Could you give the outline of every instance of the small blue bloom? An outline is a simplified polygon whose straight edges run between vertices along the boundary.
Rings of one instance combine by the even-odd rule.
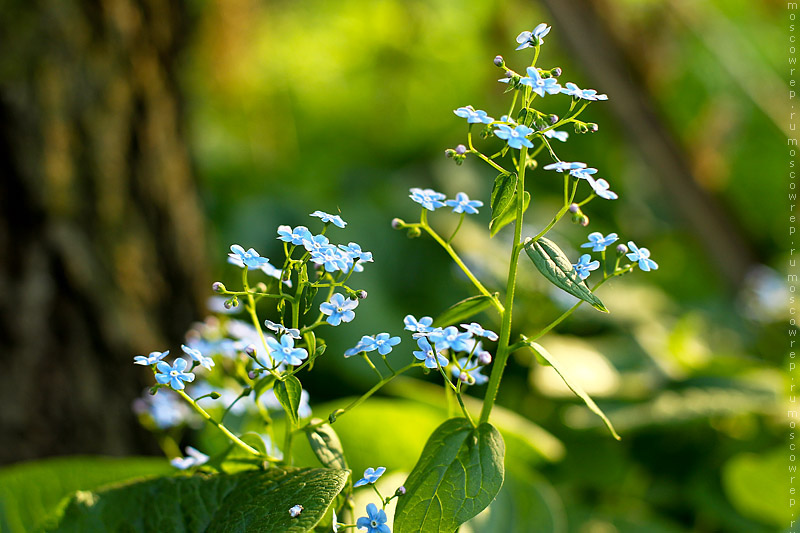
[[[589,276],[591,271],[598,269],[600,264],[598,260],[591,261],[591,256],[588,254],[583,254],[577,263],[573,265],[577,274],[581,280],[586,280]]]
[[[270,260],[262,257],[252,248],[246,251],[239,244],[235,244],[230,247],[232,253],[227,254],[234,261],[229,261],[241,267],[246,266],[252,269],[259,268]]]
[[[489,378],[481,373],[482,367],[476,362],[469,362],[469,357],[463,357],[458,360],[458,367],[453,367],[451,371],[454,377],[459,378],[462,372],[473,378],[475,385],[481,385],[487,382]],[[477,351],[480,348],[476,348]]]
[[[344,352],[344,357],[347,358],[362,352],[368,352],[372,351],[376,349],[375,342],[375,338],[372,336],[368,336],[364,335],[354,347],[349,349]]]
[[[523,31],[517,36],[516,41],[519,45],[515,50],[520,50],[529,47],[543,44],[543,37],[549,33],[552,28],[545,23],[541,23],[532,31]]]
[[[281,336],[280,342],[271,337],[266,338],[266,343],[271,352],[270,355],[276,362],[296,366],[302,364],[302,361],[308,357],[308,352],[304,348],[294,348],[294,340],[288,333]]]
[[[400,338],[396,336],[392,338],[389,333],[379,333],[375,338],[374,344],[380,355],[384,356],[388,354],[392,351],[393,347],[401,342]]]
[[[340,250],[344,253],[348,262],[347,271],[353,266],[353,262],[355,262],[354,272],[363,272],[363,263],[368,262],[373,262],[373,256],[371,252],[363,251],[358,243],[350,242],[347,246],[343,245],[338,246]]]
[[[604,237],[601,232],[593,232],[588,235],[589,242],[581,245],[582,248],[592,248],[592,251],[598,252],[602,252],[609,246],[619,239],[617,233],[611,233],[607,236]]]
[[[446,195],[430,189],[410,188],[411,193],[410,197],[414,202],[418,203],[428,210],[432,211],[445,205],[442,201],[446,199]]]
[[[134,364],[149,366],[157,363],[164,357],[169,354],[169,350],[163,352],[159,352],[155,351],[150,353],[149,356],[144,356],[140,355],[134,356]]]
[[[286,334],[295,339],[300,339],[301,337],[299,329],[293,328],[287,328],[282,324],[278,324],[273,322],[269,320],[264,321],[266,327],[278,335],[282,335]]]
[[[323,222],[327,224],[332,223],[336,226],[340,228],[344,228],[347,224],[339,215],[335,215],[329,214],[318,210],[313,213],[309,215],[311,216],[320,218]]]
[[[569,136],[568,132],[562,131],[551,130],[547,130],[543,132],[544,136],[550,139],[554,139],[558,140],[562,142],[566,142]]]
[[[439,366],[446,367],[449,362],[447,358],[442,355],[443,348],[437,347],[435,352],[427,338],[422,337],[417,339],[417,343],[420,350],[412,352],[416,359],[423,361],[426,367],[433,370]]]
[[[555,78],[542,78],[537,68],[535,67],[529,67],[526,69],[528,76],[520,79],[520,84],[530,86],[535,93],[542,97],[543,97],[547,94],[558,94],[561,92],[562,88]]]
[[[632,252],[627,254],[629,260],[638,262],[639,268],[644,271],[658,270],[658,264],[650,258],[650,251],[646,248],[640,248],[632,241],[628,241],[628,247]]]
[[[358,518],[356,526],[360,529],[366,528],[366,533],[391,533],[390,528],[386,525],[387,515],[383,509],[378,509],[374,503],[369,503],[366,508],[368,516]]]
[[[467,332],[461,332],[454,326],[450,326],[442,330],[432,332],[428,337],[430,341],[436,345],[438,349],[445,349],[449,348],[456,352],[461,351],[468,351],[470,347],[468,342],[472,337],[471,333]]]
[[[325,302],[320,305],[320,310],[323,314],[328,315],[327,321],[330,325],[337,326],[342,322],[349,322],[353,320],[355,316],[354,310],[358,305],[358,300],[346,299],[341,293],[335,293],[328,302]]]
[[[426,316],[422,317],[418,320],[412,315],[409,314],[404,318],[405,330],[416,332],[426,332],[432,330],[431,326],[433,321],[432,317]]]
[[[576,178],[588,180],[590,184],[595,180],[592,175],[597,173],[597,168],[579,168],[570,170],[570,174]]]
[[[531,148],[533,147],[533,143],[525,137],[531,134],[535,130],[523,125],[519,125],[514,129],[510,128],[508,125],[502,124],[493,132],[496,137],[506,140],[510,148],[520,149],[524,146]]]
[[[187,457],[179,457],[173,458],[170,462],[172,466],[181,470],[185,470],[192,467],[204,464],[208,461],[209,457],[190,446],[186,446],[185,450]]]
[[[325,235],[319,234],[321,235],[314,235],[309,237],[305,237],[302,242],[305,249],[309,252],[313,252],[318,251],[323,247],[329,245],[329,240]]]
[[[195,349],[185,345],[181,345],[183,352],[191,357],[195,361],[208,370],[210,370],[215,364],[212,358],[210,357],[203,356],[201,352],[197,349]]]
[[[277,232],[279,236],[278,239],[282,241],[296,245],[302,245],[305,238],[306,239],[311,239],[312,235],[308,228],[304,226],[298,226],[293,229],[289,226],[285,225],[278,226]]]
[[[492,341],[497,341],[499,337],[495,332],[488,330],[484,329],[481,325],[475,322],[470,323],[472,324],[460,324],[466,331],[473,335],[477,337],[485,337]]]
[[[182,358],[178,358],[170,365],[164,361],[158,361],[156,368],[158,373],[154,377],[159,384],[169,384],[175,390],[184,390],[184,382],[191,382],[195,379],[195,375],[190,372],[184,372],[188,365],[187,361]]]
[[[364,475],[362,478],[354,483],[354,488],[369,484],[374,484],[383,474],[387,469],[384,467],[379,467],[376,469],[370,467],[365,470]]]
[[[608,100],[608,96],[604,94],[597,94],[597,91],[592,89],[581,89],[575,84],[571,82],[567,82],[566,87],[561,89],[561,93],[570,95],[578,99],[583,99],[593,101],[604,100]]]
[[[310,257],[312,262],[318,265],[323,266],[327,272],[344,271],[349,270],[348,265],[348,257],[343,254],[335,245],[327,244],[312,252]]]
[[[476,110],[471,106],[461,107],[455,110],[454,113],[461,118],[466,118],[469,124],[476,123],[490,124],[494,119],[488,116],[486,111],[480,110]]]
[[[445,204],[450,207],[453,207],[453,212],[458,213],[477,214],[479,207],[483,206],[483,202],[478,200],[470,200],[466,193],[458,192],[455,199],[446,200]]]
[[[614,200],[618,198],[618,195],[614,192],[610,190],[610,186],[608,182],[604,179],[601,178],[596,180],[588,180],[593,189],[596,195],[602,198],[610,200]]]
[[[554,170],[558,172],[572,171],[573,170],[586,168],[587,164],[580,162],[569,162],[560,161],[553,163],[549,164],[543,167],[544,170]]]

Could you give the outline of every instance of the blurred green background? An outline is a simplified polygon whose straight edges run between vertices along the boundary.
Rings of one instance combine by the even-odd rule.
[[[784,2],[733,0],[598,0],[572,1],[402,0],[280,1],[193,1],[185,5],[186,37],[172,73],[180,90],[181,124],[206,223],[210,277],[234,288],[240,272],[226,264],[227,247],[235,242],[277,259],[282,252],[274,232],[279,224],[312,226],[311,211],[340,212],[349,225],[336,238],[357,242],[376,257],[356,282],[369,293],[351,324],[325,332],[330,349],[312,372],[301,377],[317,417],[372,386],[370,368],[337,355],[364,335],[385,331],[400,334],[404,315],[435,315],[473,291],[431,239],[410,239],[390,227],[391,218],[415,219],[419,207],[407,198],[409,187],[432,187],[451,196],[460,190],[487,203],[495,173],[471,157],[460,168],[444,157],[444,150],[466,141],[464,123],[451,110],[468,104],[500,117],[508,105],[491,58],[501,53],[511,67],[521,71],[529,55],[514,51],[516,34],[543,21],[552,24],[538,66],[563,68],[562,79],[609,94],[610,102],[591,105],[581,118],[600,124],[597,134],[574,135],[556,150],[563,159],[584,161],[598,168],[621,198],[616,202],[593,201],[585,211],[592,221],[587,229],[563,220],[550,235],[574,258],[588,231],[613,232],[650,249],[661,269],[623,277],[600,290],[610,316],[583,307],[541,343],[565,364],[611,418],[624,440],[616,442],[552,372],[520,352],[509,362],[498,404],[523,416],[504,421],[509,450],[507,484],[496,504],[461,531],[605,533],[642,532],[753,533],[783,531],[789,519],[785,408],[789,382],[784,359],[787,311],[783,271],[786,261],[784,175],[786,169],[783,32]],[[399,472],[410,470],[428,433],[445,414],[433,380],[420,375],[337,423],[355,471],[381,463]],[[486,207],[464,227],[455,244],[491,291],[503,288],[510,229],[488,239]],[[566,305],[523,258],[514,333],[531,333],[556,317]],[[527,181],[532,197],[527,233],[536,233],[559,207],[561,189],[548,173],[538,170]],[[408,359],[412,342],[408,336],[393,354],[394,362]],[[433,225],[449,229],[457,219],[436,213]],[[545,112],[565,112],[545,100]],[[483,325],[498,327],[487,314]]]

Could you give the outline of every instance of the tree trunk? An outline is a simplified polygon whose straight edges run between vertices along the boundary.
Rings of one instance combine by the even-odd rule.
[[[0,8],[0,35],[3,41],[0,63],[0,363],[0,463],[55,454],[76,453],[124,454],[149,449],[152,441],[138,427],[129,405],[153,379],[149,369],[132,366],[132,355],[176,347],[185,329],[198,314],[206,283],[203,223],[182,131],[178,91],[173,70],[185,31],[182,4],[155,0],[48,0],[37,2],[13,0]]]

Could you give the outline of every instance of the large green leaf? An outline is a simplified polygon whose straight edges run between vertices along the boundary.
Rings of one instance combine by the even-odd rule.
[[[516,210],[514,209],[515,203],[511,202],[504,212],[500,213],[495,219],[493,212],[493,218],[490,223],[490,237],[492,237],[506,225],[515,220],[516,216]],[[526,191],[523,191],[523,212],[527,210],[530,202],[530,193]]]
[[[462,322],[475,315],[492,306],[493,302],[493,298],[485,295],[477,295],[465,299],[455,304],[446,310],[435,319],[432,325],[435,327],[444,327]]]
[[[274,388],[275,396],[295,425],[298,423],[299,419],[298,411],[301,399],[302,391],[302,386],[299,380],[294,375],[290,375],[284,380],[279,380],[275,383]]]
[[[551,355],[544,347],[535,342],[528,342],[527,344],[535,354],[545,360],[558,374],[573,393],[583,400],[589,409],[601,418],[615,439],[620,440],[621,438],[617,433],[609,419],[586,392],[584,391],[582,387],[568,377],[558,363],[556,358]]]
[[[70,532],[102,531],[149,532],[155,531],[284,533],[309,531],[321,520],[333,499],[343,488],[349,474],[346,470],[324,469],[286,469],[273,468],[266,470],[252,470],[231,475],[165,477],[121,486],[97,492],[77,492],[65,506],[59,522],[47,531]],[[298,517],[292,518],[289,513],[290,507],[300,504],[304,509]]]
[[[503,440],[499,432],[487,422],[475,428],[464,418],[455,418],[444,422],[429,438],[416,465],[405,482],[406,494],[398,500],[394,522],[394,533],[418,533],[423,532],[452,533],[463,523],[475,516],[490,504],[501,488],[504,476],[503,460],[505,449]]]
[[[347,469],[347,463],[341,442],[337,434],[330,424],[323,424],[313,429],[306,431],[307,437],[312,450],[323,466],[330,468]],[[318,419],[312,419],[310,423],[312,426],[322,421]]]
[[[496,227],[499,219],[510,209],[513,209],[514,205],[513,201],[517,189],[518,181],[518,177],[516,173],[504,173],[496,176],[490,198],[490,203],[492,214],[490,225],[490,230]],[[491,233],[492,237],[496,231]]]
[[[603,312],[608,312],[601,300],[594,295],[584,281],[580,279],[569,259],[557,245],[548,239],[542,237],[535,241],[531,239],[526,242],[524,247],[527,254],[541,274],[555,285],[570,294],[589,303],[597,309]]]
[[[51,513],[62,499],[77,490],[90,490],[109,483],[144,477],[163,475],[174,471],[167,461],[159,458],[141,457],[118,458],[81,456],[67,458],[49,459],[13,465],[0,470],[0,531],[10,533],[22,533],[34,530],[43,517]]]

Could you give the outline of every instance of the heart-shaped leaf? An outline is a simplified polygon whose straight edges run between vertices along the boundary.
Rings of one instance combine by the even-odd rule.
[[[300,382],[294,375],[290,375],[284,380],[278,380],[275,384],[274,389],[275,395],[281,405],[295,426],[299,420],[298,411],[301,399],[302,390],[302,386]]]
[[[306,432],[312,450],[323,466],[330,468],[347,469],[347,463],[341,442],[338,436],[330,424],[324,424],[312,429],[307,429]],[[312,419],[311,424],[313,426],[320,422],[320,419]]]
[[[492,237],[506,225],[515,220],[516,216],[515,202],[510,202],[504,212],[498,214],[496,218],[493,211],[493,217],[490,223],[490,237]],[[530,193],[523,191],[523,212],[527,210],[530,202]],[[513,198],[517,198],[515,194]]]

